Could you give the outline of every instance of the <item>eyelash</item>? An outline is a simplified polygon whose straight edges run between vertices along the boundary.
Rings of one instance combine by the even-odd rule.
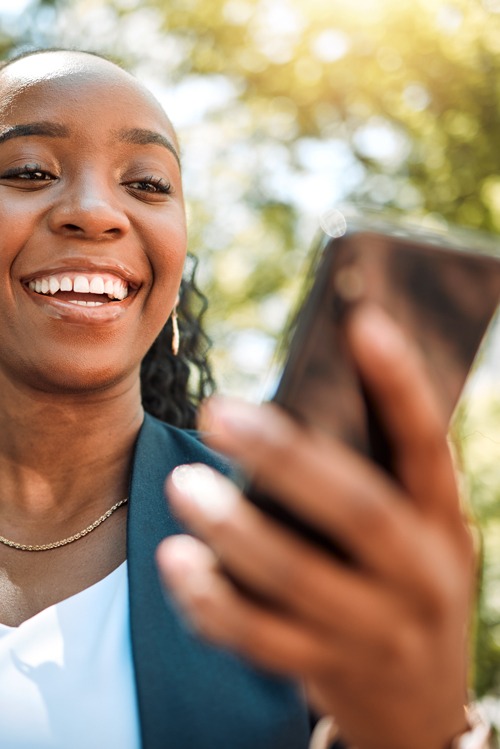
[[[33,181],[48,182],[56,178],[55,176],[42,168],[40,164],[26,164],[26,165],[10,169],[1,176],[4,179],[18,177],[25,180],[26,182]],[[163,178],[151,175],[142,179],[127,183],[127,186],[133,189],[135,185],[147,185],[155,189],[145,189],[141,191],[153,194],[161,194],[170,195],[173,191],[172,185],[168,181]],[[40,179],[34,177],[36,174],[43,175]],[[30,175],[24,178],[23,175]]]
[[[48,181],[56,178],[52,174],[45,170],[39,164],[26,164],[26,165],[10,169],[1,176],[5,179],[16,177],[22,177],[22,175],[31,175],[25,181]],[[37,174],[45,175],[39,180],[31,179]],[[49,177],[49,179],[45,179],[45,177]]]
[[[163,178],[159,177],[155,177],[152,175],[142,179],[128,183],[129,188],[135,185],[147,185],[152,186],[155,190],[144,190],[145,192],[165,194],[168,195],[173,192],[172,185],[168,181]]]

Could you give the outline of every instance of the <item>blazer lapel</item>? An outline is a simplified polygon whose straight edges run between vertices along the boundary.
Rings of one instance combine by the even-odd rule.
[[[163,493],[163,484],[168,473],[178,464],[201,461],[227,472],[227,466],[190,434],[170,427],[146,415],[137,443],[131,479],[128,528],[128,559],[132,644],[143,745],[143,749],[249,749],[253,747],[260,749],[302,749],[309,743],[307,713],[293,686],[283,680],[264,675],[228,653],[202,642],[187,629],[170,598],[161,588],[154,560],[156,547],[165,536],[183,531],[170,512]]]

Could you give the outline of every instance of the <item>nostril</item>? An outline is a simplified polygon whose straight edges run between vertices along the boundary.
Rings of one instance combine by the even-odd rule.
[[[68,232],[73,233],[86,234],[87,232],[84,228],[78,225],[70,223],[65,223],[62,228]],[[105,229],[101,232],[103,235],[107,235],[116,236],[121,234],[121,229],[117,227],[110,227],[112,228]]]

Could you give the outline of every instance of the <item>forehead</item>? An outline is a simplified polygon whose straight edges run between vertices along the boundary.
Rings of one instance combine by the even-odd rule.
[[[157,100],[132,76],[112,63],[85,53],[69,52],[48,52],[27,57],[13,63],[0,72],[0,124],[10,124],[20,119],[72,119],[76,121],[94,121],[96,125],[114,121],[123,125],[140,127],[153,126],[164,131],[175,139],[173,128],[167,116]]]

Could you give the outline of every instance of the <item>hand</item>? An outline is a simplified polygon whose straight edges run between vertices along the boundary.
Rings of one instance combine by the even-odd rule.
[[[169,480],[168,491],[174,510],[202,541],[184,536],[167,539],[158,549],[158,563],[163,577],[194,626],[205,636],[240,653],[267,668],[304,679],[312,704],[321,712],[334,714],[346,741],[360,749],[446,749],[455,735],[466,729],[463,708],[466,692],[468,620],[474,571],[472,540],[461,511],[443,418],[417,352],[380,310],[360,308],[349,322],[349,342],[364,381],[379,408],[394,451],[397,482],[357,454],[323,434],[301,428],[275,406],[256,407],[217,399],[206,404],[201,421],[211,434],[209,444],[238,461],[256,480],[285,506],[330,537],[341,539],[355,562],[348,566],[277,524],[244,499],[233,484],[206,467],[180,467]]]

